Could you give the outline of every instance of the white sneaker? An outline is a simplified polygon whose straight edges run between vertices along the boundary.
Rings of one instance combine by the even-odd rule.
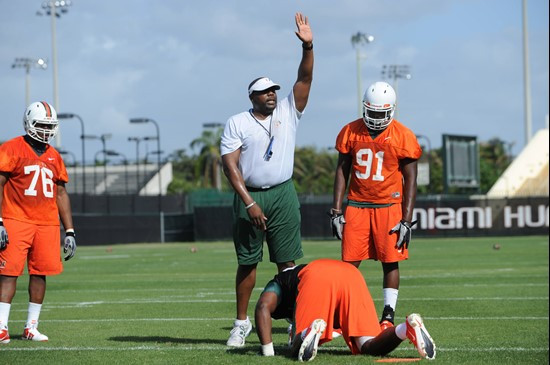
[[[48,337],[45,335],[39,332],[37,328],[29,327],[31,328],[25,328],[22,337],[22,339],[35,341],[44,342],[48,341]]]
[[[248,320],[245,324],[239,325],[234,325],[233,329],[231,330],[229,338],[226,345],[232,347],[242,347],[245,345],[245,341],[246,337],[248,337],[252,330],[252,323]]]

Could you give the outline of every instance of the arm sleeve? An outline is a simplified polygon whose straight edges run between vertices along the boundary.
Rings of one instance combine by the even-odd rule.
[[[222,156],[233,152],[240,148],[243,144],[237,129],[237,127],[234,119],[230,118],[227,122],[221,137],[220,150]]]
[[[4,146],[0,146],[0,171],[9,173],[13,171],[15,167],[15,160],[9,156],[13,154]]]
[[[348,154],[350,151],[348,141],[349,141],[350,131],[350,126],[346,125],[340,132],[337,137],[335,145],[336,150],[343,154]]]
[[[282,291],[281,287],[276,281],[272,280],[273,281],[268,282],[264,289],[262,293],[265,292],[272,292],[276,294],[277,296],[277,305],[279,305],[281,301],[281,295]]]

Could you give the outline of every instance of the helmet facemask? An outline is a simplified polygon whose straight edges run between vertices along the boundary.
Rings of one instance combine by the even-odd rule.
[[[57,120],[48,121],[44,120],[31,120],[27,121],[25,130],[30,137],[40,142],[44,143],[48,143],[55,138],[58,130],[59,124]]]
[[[384,130],[390,124],[393,119],[393,115],[395,110],[395,106],[384,108],[374,108],[364,101],[363,110],[363,119],[367,127],[372,130]]]
[[[372,130],[383,130],[387,128],[392,121],[396,105],[396,95],[394,90],[388,83],[382,82],[376,82],[370,86],[366,91],[363,98],[363,120],[367,127]]]

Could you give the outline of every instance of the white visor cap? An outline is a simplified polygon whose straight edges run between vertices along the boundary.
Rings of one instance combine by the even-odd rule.
[[[279,90],[281,86],[275,83],[270,79],[266,77],[263,77],[256,80],[249,86],[248,93],[250,96],[253,92],[258,91],[263,91],[271,88],[275,88],[275,90]]]

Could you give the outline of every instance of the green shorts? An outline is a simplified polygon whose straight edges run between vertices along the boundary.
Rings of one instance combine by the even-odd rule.
[[[233,236],[235,248],[239,265],[252,265],[262,261],[263,255],[263,242],[265,237],[269,251],[270,261],[276,263],[283,263],[293,261],[303,257],[300,232],[301,222],[300,206],[292,179],[281,184],[265,190],[249,188],[249,192],[252,197],[261,208],[267,218],[267,228],[265,232],[254,227],[251,223],[245,206],[239,196],[235,194],[233,206]]]

